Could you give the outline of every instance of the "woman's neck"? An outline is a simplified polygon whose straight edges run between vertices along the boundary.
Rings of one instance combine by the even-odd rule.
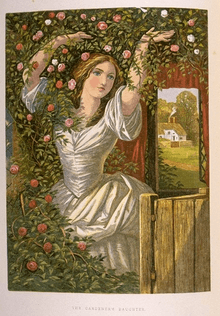
[[[95,98],[88,94],[84,91],[81,96],[80,101],[80,105],[78,113],[80,116],[84,116],[87,118],[91,118],[100,106],[101,100],[100,98]]]

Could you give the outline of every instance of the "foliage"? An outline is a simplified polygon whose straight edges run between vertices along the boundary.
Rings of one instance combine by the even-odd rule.
[[[203,10],[180,9],[170,8],[164,16],[160,8],[149,8],[144,12],[138,8],[115,9],[69,10],[60,15],[59,12],[42,12],[10,13],[6,15],[6,93],[7,107],[14,121],[14,128],[19,146],[11,163],[19,166],[20,183],[19,196],[14,196],[14,202],[10,202],[8,206],[9,237],[8,241],[9,251],[9,289],[14,290],[88,292],[133,292],[137,292],[137,277],[133,274],[126,274],[122,276],[115,276],[113,271],[106,272],[102,265],[103,258],[92,258],[88,251],[91,240],[85,240],[87,247],[83,254],[77,247],[79,240],[70,238],[67,219],[61,216],[55,205],[44,200],[51,187],[62,175],[62,170],[55,146],[55,141],[53,133],[53,126],[58,126],[68,131],[69,127],[65,126],[65,120],[71,117],[73,124],[71,128],[77,129],[79,122],[72,111],[73,105],[71,99],[72,90],[68,88],[68,83],[72,78],[71,71],[83,52],[100,52],[107,53],[104,49],[106,45],[112,46],[109,54],[117,60],[121,69],[121,73],[131,88],[134,88],[128,74],[136,44],[144,33],[152,27],[160,31],[174,29],[176,34],[169,43],[152,44],[142,62],[148,73],[141,92],[146,103],[154,116],[155,96],[157,89],[163,88],[165,83],[157,81],[161,66],[167,68],[170,77],[175,69],[170,67],[171,63],[176,62],[183,72],[187,74],[192,67],[200,71],[200,82],[206,82],[207,72],[207,12]],[[64,71],[59,72],[56,65],[51,73],[46,68],[42,75],[48,78],[49,83],[47,96],[39,95],[42,105],[33,115],[28,111],[22,102],[20,96],[23,87],[22,74],[23,69],[27,68],[31,71],[35,64],[29,65],[30,58],[50,41],[60,35],[83,31],[93,36],[93,39],[78,43],[71,43],[66,47],[58,47],[52,58],[65,65]],[[118,170],[118,164],[120,160],[124,161],[124,154],[118,152],[116,148],[111,155],[116,158],[112,166],[106,161],[106,169]],[[26,265],[28,261],[36,261],[39,268],[35,271],[28,270]],[[36,227],[41,223],[47,224],[48,228],[45,233],[39,233]],[[53,246],[51,253],[45,253],[43,247],[46,242],[50,242]],[[27,234],[23,237],[17,234],[19,227],[27,227]],[[101,21],[105,21],[108,27],[104,30],[100,30],[97,25]],[[137,166],[129,164],[122,167],[123,171],[130,169],[134,171]],[[131,58],[124,58],[123,53],[126,49],[131,52]],[[33,188],[30,184],[32,179],[37,180],[38,186]],[[195,42],[187,40],[187,35],[195,35]],[[171,49],[172,44],[178,45],[179,49],[175,53]],[[140,73],[140,67],[132,62],[137,72]],[[29,206],[31,201],[33,207],[33,199],[37,205],[33,208]],[[54,110],[47,110],[50,104],[54,106]],[[195,25],[189,26],[189,20],[193,20]],[[60,87],[55,86],[58,81],[63,83]],[[40,32],[41,36],[37,38],[36,33]],[[164,172],[169,175],[169,169]],[[119,19],[114,19],[117,14]]]

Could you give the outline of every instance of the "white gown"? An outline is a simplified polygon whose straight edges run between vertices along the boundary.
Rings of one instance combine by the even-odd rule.
[[[114,98],[110,100],[106,106],[104,115],[96,125],[84,128],[80,131],[65,132],[60,130],[54,132],[58,135],[63,134],[68,141],[67,144],[56,142],[57,147],[62,165],[64,178],[57,183],[52,189],[56,194],[53,202],[59,205],[61,213],[71,219],[71,226],[74,230],[72,234],[82,237],[91,236],[95,241],[92,246],[90,251],[93,256],[101,254],[105,256],[104,263],[106,267],[116,269],[117,274],[123,273],[127,271],[134,271],[139,272],[139,197],[142,193],[153,192],[151,188],[133,177],[124,174],[120,172],[111,175],[103,173],[104,163],[115,144],[118,138],[127,141],[135,139],[139,135],[141,128],[141,107],[139,103],[134,112],[129,116],[123,116],[121,108],[121,92],[124,87],[120,87],[116,93]],[[31,91],[27,91],[25,86],[22,92],[22,98],[30,112],[34,113],[36,104],[36,96],[38,91],[43,92],[47,84],[46,78],[42,78],[40,84]]]

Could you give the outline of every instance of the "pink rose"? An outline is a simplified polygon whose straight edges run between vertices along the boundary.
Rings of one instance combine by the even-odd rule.
[[[12,165],[10,169],[10,173],[13,174],[17,174],[18,173],[20,168],[19,167],[18,165]]]
[[[116,14],[117,15],[113,16],[113,21],[118,23],[119,22],[120,22],[122,17],[120,16],[122,15]]]
[[[27,29],[27,25],[23,24],[25,25],[22,25],[22,28],[25,32]]]
[[[43,223],[41,225],[40,223],[37,227],[38,232],[41,233],[45,233],[47,230],[47,225]]]
[[[62,51],[63,54],[67,54],[68,53],[68,49],[66,48],[65,47]]]
[[[43,37],[43,32],[41,31],[37,31],[36,36],[40,38]]]
[[[80,16],[84,21],[87,17],[86,14],[81,14]]]
[[[31,200],[29,203],[29,207],[31,208],[35,208],[37,205],[36,201],[35,200]]]
[[[97,24],[98,29],[102,30],[106,30],[108,27],[109,26],[105,23],[107,22],[101,21]]]
[[[18,50],[22,50],[23,46],[21,43],[18,43],[16,46],[17,51]]]
[[[81,58],[84,62],[85,61],[89,59],[90,55],[90,53],[86,52],[84,53],[82,53]]]
[[[79,242],[77,246],[79,250],[80,249],[82,251],[86,250],[86,243],[82,241],[80,242]]]
[[[195,21],[192,19],[191,18],[188,22],[189,27],[190,26],[194,26],[195,25]]]
[[[55,13],[53,12],[51,12],[48,14],[49,18],[54,18],[55,17]]]
[[[58,80],[56,84],[56,86],[59,90],[60,89],[63,87],[63,82],[60,80]]]
[[[24,236],[27,234],[27,229],[24,227],[20,227],[18,230],[18,234],[23,237]]]
[[[70,90],[74,90],[76,86],[76,81],[73,79],[71,79],[68,83],[68,87]]]
[[[38,187],[39,183],[38,180],[34,179],[33,178],[30,182],[30,185],[33,187]]]
[[[44,244],[43,248],[46,253],[50,253],[51,252],[53,247],[51,243],[49,242],[48,242]]]
[[[106,52],[110,52],[112,49],[112,47],[108,45],[105,45],[104,49]]]
[[[125,59],[129,59],[131,56],[131,52],[129,50],[125,50],[123,53],[124,60]]]
[[[91,19],[91,21],[96,21],[96,17],[94,16],[92,16]]]
[[[28,270],[29,270],[33,272],[37,270],[38,266],[38,264],[34,261],[29,261],[26,266]]]
[[[36,69],[39,67],[39,63],[37,61],[33,63],[32,66],[35,70]]]
[[[177,52],[179,50],[179,46],[177,45],[171,45],[170,50],[173,52]]]
[[[66,64],[62,63],[58,65],[58,72],[60,72],[64,71],[65,67],[65,65]]]
[[[20,71],[23,69],[23,63],[21,61],[18,65],[17,63],[17,70]]]
[[[53,104],[49,104],[47,108],[47,109],[49,112],[53,111],[55,107],[54,106]]]
[[[60,13],[57,13],[56,17],[58,18],[56,19],[63,20],[65,19],[65,13],[63,12],[58,12]]]
[[[54,66],[53,65],[49,65],[47,69],[48,72],[50,73],[54,71]]]
[[[45,199],[47,203],[51,203],[52,201],[53,200],[51,195],[49,194],[45,196]]]
[[[67,127],[71,127],[73,124],[73,120],[71,118],[67,118],[69,119],[66,119],[65,124]]]
[[[33,119],[33,116],[30,114],[27,115],[27,120],[30,121]]]
[[[49,142],[51,139],[50,135],[45,135],[44,138],[44,142]]]

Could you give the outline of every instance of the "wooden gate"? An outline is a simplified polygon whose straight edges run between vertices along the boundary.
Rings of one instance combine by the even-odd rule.
[[[161,199],[155,194],[145,194],[141,195],[140,219],[140,252],[141,256],[140,261],[140,285],[141,293],[176,293],[210,291],[210,236],[209,203],[207,189],[200,189],[199,194]]]

